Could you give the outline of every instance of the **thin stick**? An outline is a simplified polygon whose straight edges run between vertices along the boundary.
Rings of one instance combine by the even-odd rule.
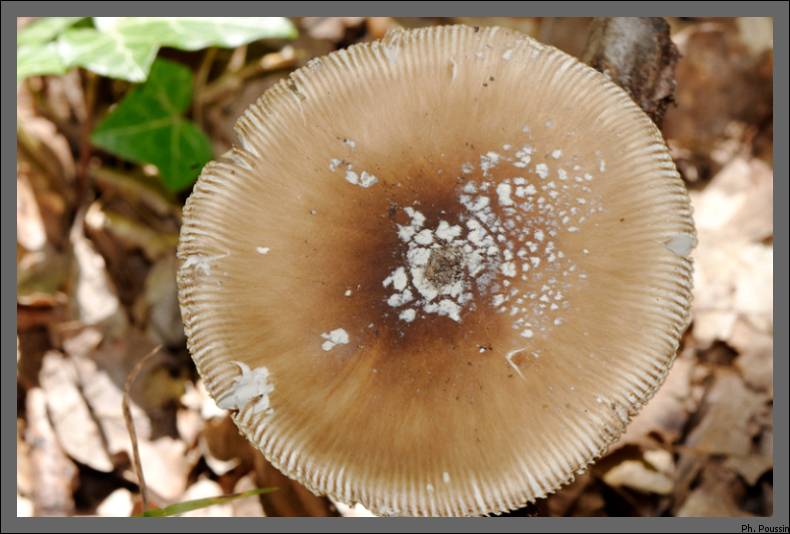
[[[194,79],[193,118],[202,129],[203,127],[203,90],[206,86],[210,71],[217,53],[217,47],[212,47],[207,50]]]
[[[147,488],[143,472],[139,451],[138,441],[130,406],[130,391],[140,371],[147,362],[161,350],[162,345],[159,345],[146,355],[146,356],[139,360],[127,377],[124,388],[123,403],[123,410],[125,423],[132,443],[133,459],[133,465],[138,481],[141,496],[143,511],[147,510],[148,506],[148,501]]]
[[[92,151],[92,145],[90,139],[90,134],[93,128],[94,117],[98,76],[92,72],[85,70],[86,82],[86,86],[84,95],[86,111],[86,118],[81,127],[79,140],[80,144],[79,149],[79,157],[77,165],[77,205],[80,206],[87,202],[90,184],[89,167]]]

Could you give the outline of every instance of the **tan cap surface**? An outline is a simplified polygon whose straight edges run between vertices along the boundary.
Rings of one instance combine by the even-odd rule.
[[[345,502],[359,502],[376,513],[402,515],[473,515],[511,510],[553,491],[581,471],[622,433],[629,419],[656,391],[669,369],[687,320],[691,286],[690,251],[695,242],[689,199],[658,130],[626,94],[595,71],[563,53],[510,30],[453,26],[392,33],[382,42],[358,45],[313,61],[267,92],[238,122],[239,147],[206,166],[186,206],[180,245],[179,294],[191,352],[208,388],[221,407],[235,410],[239,428],[276,467],[314,490]]]

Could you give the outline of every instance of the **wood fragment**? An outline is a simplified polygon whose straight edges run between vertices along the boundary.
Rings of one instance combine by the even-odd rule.
[[[675,67],[679,58],[679,53],[670,38],[670,27],[663,17],[607,17],[594,19],[582,60],[601,72],[628,92],[633,99],[660,128],[667,107],[673,102],[676,87],[675,76]]]

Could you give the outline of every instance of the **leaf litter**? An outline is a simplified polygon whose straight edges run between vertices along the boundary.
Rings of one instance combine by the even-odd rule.
[[[82,139],[78,127],[94,110],[85,104],[85,79],[74,73],[28,78],[18,89],[19,114],[17,223],[18,315],[17,514],[129,516],[143,513],[130,436],[122,408],[125,382],[136,365],[158,344],[164,348],[142,367],[130,391],[130,408],[153,515],[175,505],[175,513],[231,516],[367,516],[365,508],[317,497],[276,470],[239,433],[225,411],[218,408],[195,373],[187,351],[176,298],[174,249],[180,222],[180,181],[164,188],[150,168],[95,151],[88,160],[90,194],[85,202],[74,194]],[[764,516],[772,514],[773,426],[773,284],[773,188],[770,78],[773,53],[761,22],[726,19],[669,19],[675,42],[683,54],[677,66],[677,106],[668,110],[663,129],[679,168],[690,187],[698,233],[692,320],[664,385],[597,464],[554,495],[507,515],[597,516],[601,515]],[[341,46],[383,36],[387,29],[449,22],[453,19],[317,18],[293,20],[301,35],[288,43],[251,43],[230,50],[183,52],[180,80],[189,80],[205,61],[206,77],[192,97],[202,109],[202,125],[214,151],[226,150],[233,139],[229,127],[244,108],[290,70]],[[512,26],[561,47],[575,50],[584,19],[498,19],[496,24]],[[100,111],[129,98],[129,85],[102,79],[97,95]],[[31,47],[51,42],[57,27],[79,31],[87,22],[59,20],[26,35]],[[190,121],[190,99],[176,95],[175,111],[161,114],[165,128]],[[111,122],[93,136],[98,145],[110,143]],[[178,504],[201,499],[214,506],[193,509]],[[151,160],[137,149],[130,160]],[[486,19],[464,19],[468,24],[487,24]],[[226,502],[221,496],[246,495]],[[257,488],[277,488],[259,495]]]

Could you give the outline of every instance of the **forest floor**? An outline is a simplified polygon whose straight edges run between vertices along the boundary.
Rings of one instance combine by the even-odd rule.
[[[18,89],[17,252],[18,282],[17,515],[130,515],[143,510],[129,433],[122,408],[125,382],[136,371],[129,393],[140,455],[151,504],[159,506],[276,485],[278,491],[197,510],[184,515],[249,516],[304,516],[367,515],[366,510],[321,499],[279,473],[238,432],[230,417],[209,398],[187,351],[176,295],[176,247],[184,197],[163,189],[150,166],[135,166],[94,148],[86,140],[91,127],[131,86],[77,69],[62,75],[27,78]],[[693,317],[666,383],[607,454],[568,487],[511,515],[586,516],[766,516],[773,510],[773,295],[772,40],[770,23],[760,19],[669,19],[673,39],[681,54],[676,71],[677,93],[661,127],[692,197],[699,240],[695,261]],[[300,31],[296,40],[257,43],[232,49],[212,48],[191,53],[164,48],[160,54],[192,68],[195,80],[190,117],[209,135],[215,155],[231,147],[233,122],[263,91],[312,58],[353,43],[379,38],[393,25],[414,26],[452,22],[513,27],[579,57],[583,49],[590,19],[472,19],[306,18],[293,21]]]

